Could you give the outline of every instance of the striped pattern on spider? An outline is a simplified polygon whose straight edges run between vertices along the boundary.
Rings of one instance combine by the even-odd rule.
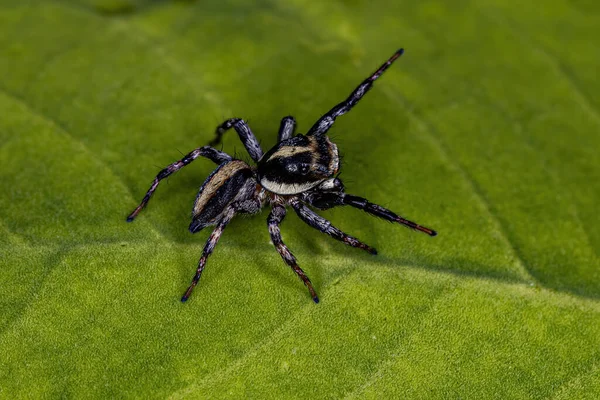
[[[191,284],[180,300],[186,302],[199,281],[209,256],[213,251],[223,231],[237,213],[255,214],[269,204],[271,209],[268,219],[268,227],[272,242],[283,259],[306,285],[314,302],[318,303],[319,299],[308,277],[298,265],[295,257],[282,240],[279,227],[286,214],[286,207],[291,206],[301,220],[316,229],[350,246],[362,249],[372,254],[377,254],[376,250],[333,226],[330,222],[313,211],[310,207],[322,210],[345,205],[360,209],[374,216],[435,236],[434,230],[421,226],[363,198],[345,193],[342,181],[336,177],[341,167],[337,147],[326,135],[336,118],[350,111],[372,87],[374,82],[404,52],[400,49],[352,92],[348,98],[334,107],[317,121],[305,135],[295,134],[296,120],[290,116],[284,117],[280,124],[277,144],[264,154],[256,138],[244,120],[237,118],[229,119],[216,128],[216,137],[209,145],[195,149],[180,160],[160,171],[139,206],[127,217],[130,223],[147,204],[160,181],[187,165],[200,156],[206,157],[218,165],[201,187],[195,201],[189,229],[193,234],[208,226],[216,226],[207,241]],[[224,133],[231,128],[235,130],[256,165],[252,166],[212,147],[219,144]]]

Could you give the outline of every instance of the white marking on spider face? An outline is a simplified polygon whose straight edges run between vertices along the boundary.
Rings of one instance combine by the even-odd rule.
[[[270,181],[268,179],[262,178],[260,184],[265,188],[271,192],[282,195],[286,195],[297,194],[308,190],[320,184],[323,181],[309,182],[297,184],[289,184]]]
[[[335,188],[336,186],[335,182],[335,178],[331,178],[321,183],[320,188],[321,189],[326,190],[330,190]]]

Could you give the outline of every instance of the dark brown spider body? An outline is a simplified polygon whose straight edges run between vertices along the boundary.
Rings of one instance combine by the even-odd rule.
[[[408,220],[361,197],[346,194],[341,180],[335,177],[340,168],[338,148],[326,135],[336,118],[348,112],[371,88],[375,80],[404,52],[401,48],[375,72],[360,84],[346,100],[337,105],[319,119],[305,135],[294,134],[296,124],[294,118],[290,116],[283,118],[280,125],[277,144],[265,154],[249,127],[243,120],[236,118],[227,120],[216,129],[216,138],[209,145],[199,148],[159,172],[141,203],[128,217],[126,221],[132,221],[147,203],[156,189],[160,181],[201,156],[208,158],[218,165],[201,186],[194,205],[189,229],[193,234],[208,226],[215,226],[205,245],[195,276],[181,300],[185,302],[199,281],[207,260],[217,243],[224,229],[236,214],[243,213],[253,214],[259,212],[265,205],[272,205],[267,221],[271,240],[282,258],[303,281],[315,302],[319,300],[310,280],[298,265],[294,256],[283,242],[279,227],[286,214],[286,207],[290,206],[303,221],[312,227],[348,245],[376,254],[376,250],[335,227],[328,221],[313,211],[310,207],[322,210],[338,206],[350,206],[386,220],[435,236],[436,232]],[[234,128],[257,167],[253,167],[211,147],[219,143],[224,132]]]

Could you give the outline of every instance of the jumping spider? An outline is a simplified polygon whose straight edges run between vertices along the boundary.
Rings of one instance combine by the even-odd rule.
[[[302,280],[307,287],[315,303],[320,302],[310,280],[298,265],[296,259],[282,240],[279,226],[286,215],[286,206],[291,206],[299,217],[310,226],[348,245],[365,250],[372,254],[377,254],[375,249],[344,233],[307,206],[323,210],[338,206],[346,205],[360,209],[370,214],[434,236],[435,231],[407,220],[386,209],[363,198],[345,193],[343,184],[336,176],[341,168],[337,147],[326,135],[336,118],[350,111],[371,88],[373,83],[404,52],[401,48],[376,71],[356,88],[347,99],[334,107],[317,121],[305,135],[295,134],[296,120],[290,116],[284,117],[280,123],[277,144],[265,154],[251,130],[244,120],[237,118],[228,119],[216,129],[216,138],[207,146],[196,149],[159,172],[139,206],[129,216],[126,221],[131,222],[148,202],[160,181],[187,165],[200,156],[206,157],[218,165],[202,185],[196,198],[189,230],[195,233],[210,225],[216,225],[206,243],[193,280],[180,301],[185,302],[200,279],[208,257],[213,251],[223,231],[237,213],[255,214],[268,204],[272,207],[267,221],[272,242],[283,259]],[[220,143],[224,133],[232,128],[236,131],[249,154],[257,165],[252,166],[212,147]]]

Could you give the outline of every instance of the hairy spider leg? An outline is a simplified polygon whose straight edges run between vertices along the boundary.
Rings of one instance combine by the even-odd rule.
[[[232,157],[225,153],[209,146],[203,146],[205,147],[198,148],[189,153],[182,159],[166,167],[158,173],[142,201],[132,213],[127,218],[127,222],[133,221],[142,209],[146,206],[161,180],[169,176],[190,163],[197,158],[201,156],[205,157],[218,164],[232,160]]]
[[[294,256],[282,240],[281,234],[279,226],[283,220],[286,214],[286,210],[284,206],[277,204],[273,206],[268,218],[268,227],[272,242],[276,248],[283,260],[288,264],[304,283],[307,287],[315,303],[319,303],[319,299],[315,291],[309,278],[298,265],[295,257]]]
[[[396,222],[408,227],[425,233],[431,236],[437,236],[437,231],[424,227],[416,223],[399,216],[390,210],[376,204],[370,202],[366,199],[361,197],[347,194],[342,192],[339,193],[331,192],[319,194],[315,198],[315,195],[303,196],[302,200],[315,207],[322,209],[328,209],[333,207],[347,205],[364,211],[372,215],[386,220],[392,222]]]
[[[235,207],[229,207],[224,213],[222,218],[217,225],[209,237],[206,243],[201,257],[199,260],[197,270],[191,284],[182,297],[180,302],[186,302],[200,279],[208,258],[213,251],[221,236],[225,228],[233,218],[235,215]]]
[[[324,135],[330,128],[333,124],[336,118],[350,111],[367,92],[372,88],[374,81],[382,75],[385,71],[396,59],[402,55],[405,50],[400,49],[391,57],[374,73],[360,84],[350,95],[347,99],[334,107],[327,113],[320,118],[311,128],[306,135]]]
[[[278,143],[284,140],[291,138],[294,134],[296,126],[296,122],[293,116],[285,116],[281,121],[279,130],[278,135]]]
[[[310,226],[350,246],[362,249],[374,255],[377,254],[377,250],[361,242],[357,239],[345,233],[332,225],[330,221],[322,217],[304,205],[298,202],[291,203],[298,216],[306,223]]]
[[[436,231],[422,226],[406,219],[385,208],[370,202],[364,198],[352,195],[342,194],[340,196],[342,204],[360,209],[370,214],[392,222],[396,222],[408,227],[427,234],[433,237],[437,235]]]
[[[252,132],[248,124],[244,120],[237,118],[232,118],[225,121],[216,128],[216,137],[208,145],[215,146],[221,143],[222,137],[227,130],[234,128],[247,151],[253,160],[256,162],[263,156],[263,151],[258,141]]]

